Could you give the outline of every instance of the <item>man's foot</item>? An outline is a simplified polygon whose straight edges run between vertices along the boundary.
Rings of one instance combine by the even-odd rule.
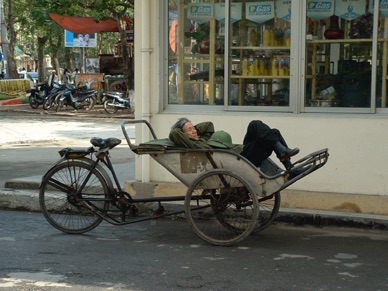
[[[279,158],[281,162],[282,161],[290,159],[290,157],[297,155],[299,152],[300,151],[299,148],[290,149],[286,148],[287,149],[282,152],[281,152],[278,158]]]

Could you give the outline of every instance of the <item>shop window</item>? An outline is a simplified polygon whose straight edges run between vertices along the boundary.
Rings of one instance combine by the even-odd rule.
[[[373,3],[365,0],[357,1],[327,1],[327,6],[319,6],[317,1],[307,1],[306,38],[306,84],[305,107],[334,107],[357,108],[367,108],[371,106],[373,50]],[[382,59],[385,42],[379,38],[378,54],[382,60],[378,62],[377,91],[378,99],[381,99],[382,85],[382,67],[383,63]]]
[[[291,1],[250,1],[246,0],[230,1],[230,45],[229,72],[225,72],[225,33],[228,33],[225,24],[225,1],[210,0],[206,1],[196,1],[183,0],[179,1],[169,1],[169,96],[168,100],[169,104],[191,104],[224,105],[225,95],[229,106],[289,106],[290,45],[291,29],[290,19],[291,7]],[[228,92],[225,92],[225,76],[227,76]]]

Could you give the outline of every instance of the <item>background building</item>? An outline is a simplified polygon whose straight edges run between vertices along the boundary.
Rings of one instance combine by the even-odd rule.
[[[149,120],[159,137],[167,137],[171,126],[180,116],[186,116],[195,123],[208,120],[214,121],[216,129],[230,132],[235,143],[242,142],[247,124],[254,119],[259,119],[283,132],[291,147],[298,146],[301,150],[299,158],[321,148],[329,148],[330,157],[327,165],[317,172],[301,180],[282,193],[282,206],[384,214],[388,213],[388,181],[386,172],[388,161],[388,142],[384,134],[388,130],[387,99],[388,8],[385,2],[364,0],[342,1],[292,1],[288,0],[266,1],[237,1],[143,0],[135,2],[135,36],[135,64],[136,118]],[[142,183],[156,182],[176,182],[175,178],[164,169],[146,157],[137,157],[136,179]],[[150,139],[146,131],[137,129],[138,142]]]

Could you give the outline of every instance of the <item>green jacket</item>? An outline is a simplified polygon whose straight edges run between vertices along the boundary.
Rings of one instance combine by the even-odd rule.
[[[179,146],[186,148],[193,149],[197,149],[212,148],[207,142],[215,131],[214,126],[212,122],[203,122],[196,125],[195,126],[200,140],[196,141],[191,139],[180,129],[172,129],[169,135],[169,139]],[[243,145],[236,145],[231,149],[238,153],[241,153],[243,149]]]

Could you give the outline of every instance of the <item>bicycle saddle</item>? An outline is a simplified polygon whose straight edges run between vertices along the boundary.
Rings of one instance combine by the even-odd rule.
[[[92,137],[90,141],[92,145],[100,148],[101,149],[107,148],[111,149],[120,144],[121,142],[121,140],[116,138],[109,138],[105,139],[96,137]]]

